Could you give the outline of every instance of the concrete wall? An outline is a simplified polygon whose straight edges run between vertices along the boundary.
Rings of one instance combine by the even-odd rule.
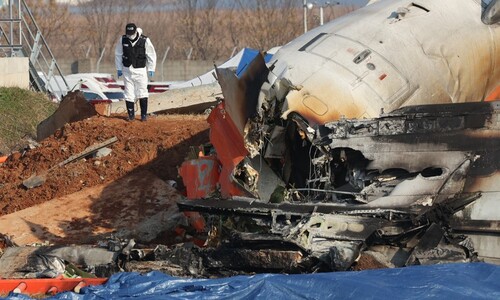
[[[0,86],[5,87],[18,87],[28,89],[29,87],[29,59],[22,57],[7,57],[5,58],[0,58]]]
[[[153,80],[156,81],[183,81],[192,79],[213,69],[214,65],[213,61],[181,60],[168,60],[164,62],[163,73],[163,77],[162,74],[161,62],[157,63],[156,71]],[[70,74],[79,73],[97,72],[96,61],[95,59],[83,59],[76,61],[69,61],[59,60],[57,61],[64,75]],[[105,73],[116,74],[116,69],[114,63],[105,62],[100,64],[99,69],[99,73]],[[217,66],[223,62],[216,62]]]

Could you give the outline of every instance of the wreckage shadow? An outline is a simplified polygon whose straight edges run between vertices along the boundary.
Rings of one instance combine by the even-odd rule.
[[[182,180],[178,175],[177,169],[192,149],[209,141],[208,129],[167,148],[158,144],[155,158],[144,164],[135,168],[120,178],[104,186],[102,190],[93,195],[90,191],[88,197],[91,202],[89,209],[89,213],[82,217],[64,221],[58,223],[58,230],[61,234],[50,232],[46,225],[29,223],[33,235],[40,239],[57,245],[66,244],[94,244],[100,241],[107,241],[112,238],[119,237],[133,238],[137,241],[144,241],[153,240],[169,226],[173,229],[179,215],[176,200],[180,197],[183,187]],[[179,189],[174,189],[172,185],[176,185]]]
[[[58,240],[61,238],[57,235],[49,232],[49,229],[41,224],[37,224],[23,218],[23,220],[29,227],[33,234],[33,235],[37,236],[38,239],[44,241],[53,242]]]

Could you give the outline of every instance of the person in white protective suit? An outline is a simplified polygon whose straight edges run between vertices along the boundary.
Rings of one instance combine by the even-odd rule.
[[[148,91],[148,75],[153,78],[156,65],[156,53],[153,45],[150,39],[146,36],[142,34],[142,29],[137,27],[132,23],[126,24],[126,34],[120,37],[115,49],[115,63],[118,77],[124,76],[124,87],[125,101],[127,109],[129,122],[135,119],[135,113],[134,109],[135,99],[139,99],[141,114],[141,121],[146,121],[147,117]]]

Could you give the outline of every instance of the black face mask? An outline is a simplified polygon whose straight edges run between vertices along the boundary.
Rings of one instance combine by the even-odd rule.
[[[126,35],[129,40],[133,41],[137,40],[138,36],[139,36],[137,32],[133,35]]]

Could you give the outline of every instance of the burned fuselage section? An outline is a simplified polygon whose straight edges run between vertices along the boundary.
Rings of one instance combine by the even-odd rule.
[[[451,261],[470,261],[478,257],[500,263],[500,212],[498,208],[500,169],[500,102],[469,102],[484,100],[500,82],[499,69],[494,67],[496,37],[500,32],[496,25],[486,25],[480,20],[481,5],[474,1],[424,1],[418,4],[399,0],[386,0],[372,5],[311,31],[282,47],[268,64],[259,55],[249,66],[248,71],[239,78],[229,70],[216,70],[225,99],[210,114],[212,152],[203,154],[202,160],[215,159],[219,164],[219,172],[212,172],[209,186],[204,171],[195,179],[182,177],[198,197],[178,203],[183,210],[206,212],[213,233],[209,242],[224,248],[287,251],[299,251],[302,255],[288,270],[347,270],[356,265],[360,257],[367,256],[384,266],[400,266]],[[453,38],[452,34],[465,26],[467,34],[463,39]],[[441,16],[445,12],[450,18],[445,20]]]
[[[443,202],[460,194],[469,196],[480,191],[465,189],[468,182],[478,180],[478,176],[494,176],[498,169],[495,157],[498,157],[499,138],[498,125],[498,102],[493,103],[471,103],[447,105],[434,105],[406,107],[374,119],[354,120],[342,120],[319,126],[310,145],[322,151],[311,159],[312,174],[319,174],[317,178],[311,178],[306,182],[307,188],[319,189],[322,185],[328,189],[338,189],[354,192],[350,196],[334,197],[344,201],[362,203],[368,207],[387,208],[402,208],[416,205],[432,206]],[[335,180],[340,175],[342,180]],[[311,182],[322,182],[316,185]]]
[[[385,266],[400,266],[442,262],[469,261],[477,256],[468,234],[496,236],[500,213],[496,205],[500,195],[499,189],[490,182],[498,182],[500,143],[500,102],[487,102],[406,107],[373,119],[345,119],[312,128],[298,118],[282,125],[267,123],[268,135],[273,137],[264,141],[260,162],[265,163],[275,171],[268,180],[263,173],[259,180],[270,181],[278,173],[284,187],[278,186],[269,198],[258,199],[253,197],[233,195],[229,201],[216,198],[183,201],[178,205],[184,210],[197,210],[220,216],[233,225],[220,228],[219,232],[231,232],[226,236],[216,236],[226,246],[236,244],[254,249],[283,250],[284,245],[291,251],[299,251],[304,255],[295,264],[295,270],[347,270],[355,265],[360,256],[366,255]],[[483,217],[477,212],[486,210],[497,219],[484,220],[470,219]],[[278,147],[282,155],[266,156],[268,147]],[[483,222],[481,227],[458,228],[463,223]],[[498,257],[479,251],[479,256],[494,261]],[[464,206],[469,213],[464,215]]]

